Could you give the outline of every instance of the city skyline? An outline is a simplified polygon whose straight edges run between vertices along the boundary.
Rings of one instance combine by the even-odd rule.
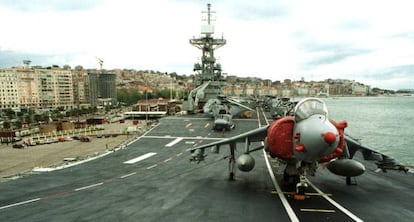
[[[310,2],[296,1],[210,1],[214,12],[215,37],[224,37],[228,44],[214,52],[217,58],[222,65],[224,73],[241,77],[257,77],[274,81],[286,79],[299,80],[303,77],[307,80],[318,80],[343,78],[362,82],[373,87],[395,90],[412,88],[414,80],[411,76],[414,72],[414,30],[410,25],[412,3],[408,1],[379,2],[375,1],[314,1]],[[193,66],[201,56],[201,52],[189,44],[189,38],[200,35],[201,11],[205,11],[207,2],[183,0],[139,2],[103,0],[62,2],[53,0],[27,2],[27,1],[0,1],[0,17],[5,23],[3,29],[7,35],[0,36],[0,68],[22,65],[22,59],[31,59],[34,65],[50,66],[51,64],[76,66],[80,65],[86,68],[99,68],[98,58],[104,60],[103,68],[110,69],[159,70],[163,72],[175,72],[181,75],[191,75]]]
[[[47,110],[60,108],[66,110],[83,107],[87,107],[108,106],[117,105],[116,74],[107,73],[100,71],[99,73],[92,71],[67,69],[54,66],[45,68],[35,68],[21,67],[6,69],[0,69],[0,110],[5,109],[9,109],[32,108],[36,110],[41,109]]]

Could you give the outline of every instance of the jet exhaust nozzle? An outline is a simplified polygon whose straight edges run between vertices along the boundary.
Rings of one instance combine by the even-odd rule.
[[[252,170],[253,169],[255,165],[255,161],[253,157],[251,155],[247,154],[242,154],[244,155],[239,156],[236,162],[237,162],[237,166],[239,169],[240,170],[244,172],[248,172]]]
[[[327,164],[327,168],[333,173],[337,175],[349,177],[353,177],[361,175],[365,172],[365,166],[361,163],[355,160],[351,159],[338,159],[332,161]]]

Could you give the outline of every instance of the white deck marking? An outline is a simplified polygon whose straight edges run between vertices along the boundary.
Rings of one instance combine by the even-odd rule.
[[[1,210],[17,206],[26,204],[34,202],[41,200],[41,198],[37,198],[29,200],[16,203],[8,205],[2,206],[0,207],[0,211]]]
[[[73,190],[75,191],[79,191],[91,188],[105,184],[103,182],[99,182],[101,183],[93,184],[88,186],[82,187],[75,189]]]
[[[197,136],[195,137],[179,137],[181,138],[188,140],[202,139],[205,140],[221,140],[224,138],[220,137],[207,137]],[[153,138],[157,139],[174,138],[180,138],[178,137],[172,137],[174,136],[169,137],[163,136],[143,136],[139,138]]]
[[[151,152],[146,154],[145,154],[133,159],[123,162],[125,164],[133,164],[137,162],[141,161],[157,154],[158,153]]]
[[[158,166],[158,164],[153,164],[155,165],[152,165],[146,168],[148,170],[154,168]]]
[[[132,172],[134,173],[127,174],[120,177],[122,179],[123,179],[136,174],[138,172]]]
[[[171,161],[172,159],[173,158],[169,158],[165,160],[162,162],[166,162],[164,163]]]
[[[182,155],[184,153],[178,153],[176,156],[178,157]]]
[[[355,221],[359,222],[363,222],[364,221],[352,213],[335,201],[326,195],[325,196],[321,190],[320,190],[313,184],[307,179],[306,179],[308,184],[312,186],[313,190],[314,189],[329,202],[340,210],[351,218]]]
[[[130,144],[134,143],[144,137],[148,134],[153,130],[159,126],[161,124],[159,123],[157,124],[152,128],[147,131],[141,136],[128,143],[127,146],[132,145]]]
[[[267,156],[264,149],[262,149],[264,156],[265,154],[265,159],[268,170],[269,173],[274,186],[283,205],[288,214],[289,217],[291,221],[298,222],[299,222],[299,220],[297,216],[288,202],[286,198],[278,184],[275,178],[273,171],[271,167]]]
[[[182,140],[184,139],[181,137],[179,137],[177,138],[171,142],[165,145],[165,147],[172,147],[173,146]]]
[[[270,162],[267,155],[265,150],[263,149],[262,149],[267,168],[272,181],[274,186],[283,205],[291,221],[295,222],[299,222],[299,220],[297,216],[288,202],[280,187],[275,178],[274,173],[271,167]],[[260,128],[261,126],[261,124],[259,118],[258,119],[258,124]],[[269,123],[266,117],[265,119],[268,125]],[[264,141],[262,141],[261,144],[264,145]],[[257,112],[258,113],[259,113],[258,110],[259,111],[257,107]]]
[[[288,212],[289,216],[292,221],[299,221],[296,215],[287,201],[285,197],[275,179],[273,172],[271,174],[272,168],[271,170],[270,164],[266,155],[265,151],[263,149],[263,152],[265,156],[266,164],[269,170],[270,175],[278,193],[279,197],[280,197],[285,208]],[[342,206],[325,194],[308,180],[309,179],[306,179],[308,184],[312,186],[313,190],[314,189],[329,202],[336,207],[355,221],[359,222],[363,222],[363,220],[359,218],[355,215]],[[266,119],[267,124],[269,124],[268,120]],[[259,126],[261,125],[259,120]]]

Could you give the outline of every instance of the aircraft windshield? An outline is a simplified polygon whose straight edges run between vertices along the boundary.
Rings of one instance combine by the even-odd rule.
[[[296,122],[306,119],[313,115],[318,114],[327,116],[328,115],[328,111],[326,105],[322,100],[315,98],[309,98],[301,101],[296,105],[295,110],[295,118]]]

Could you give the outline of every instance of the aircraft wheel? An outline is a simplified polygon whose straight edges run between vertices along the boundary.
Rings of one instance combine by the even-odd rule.
[[[289,182],[289,179],[290,177],[285,171],[283,175],[283,179],[285,182]]]
[[[231,172],[229,174],[229,179],[230,181],[234,181],[235,179],[234,178],[234,174],[235,173]]]
[[[351,185],[352,184],[351,181],[351,177],[347,176],[346,179],[346,183],[347,185]]]
[[[299,175],[289,175],[288,173],[284,172],[283,176],[283,180],[287,183],[292,184],[296,184],[300,182],[300,178]]]
[[[306,187],[304,186],[301,186],[297,187],[297,194],[300,195],[304,195],[305,193]]]

